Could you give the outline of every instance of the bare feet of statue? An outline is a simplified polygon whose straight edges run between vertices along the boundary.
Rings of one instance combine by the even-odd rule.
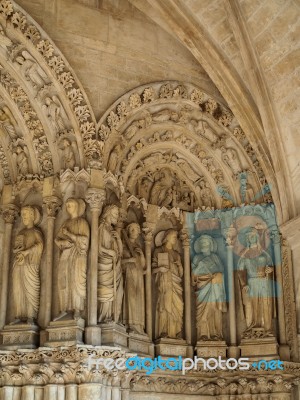
[[[80,319],[81,318],[81,314],[80,311],[75,311],[74,314],[74,320],[76,320],[76,321]]]
[[[8,325],[15,325],[21,323],[21,319],[17,318]]]
[[[58,316],[53,319],[53,321],[55,321],[59,320],[68,314],[67,313],[66,311],[62,311]]]

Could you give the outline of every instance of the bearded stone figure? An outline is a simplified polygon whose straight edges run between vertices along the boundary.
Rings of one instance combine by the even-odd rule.
[[[12,298],[14,319],[13,324],[25,321],[30,324],[35,323],[38,314],[40,297],[40,266],[44,243],[42,232],[36,225],[40,222],[41,218],[39,210],[33,206],[26,206],[21,209],[21,217],[25,228],[19,232],[15,240],[15,244],[13,249],[14,257],[12,272],[12,281],[13,285],[12,292]]]
[[[202,235],[194,242],[194,249],[197,254],[193,257],[192,266],[192,280],[196,288],[196,293],[197,313],[196,317],[197,331],[197,340],[220,340],[223,338],[222,325],[222,313],[227,311],[224,281],[224,268],[221,261],[215,252],[217,248],[216,243],[212,237],[208,235]]]
[[[262,247],[260,243],[260,237],[257,229],[252,227],[246,235],[246,247],[242,253],[238,263],[239,279],[241,286],[243,305],[243,309],[247,327],[246,331],[243,336],[251,336],[252,328],[261,330],[265,336],[272,336],[272,318],[275,317],[274,290],[274,270],[272,260],[270,256]]]
[[[115,205],[108,205],[104,210],[101,219],[99,230],[98,266],[98,303],[99,307],[98,322],[119,322],[120,318],[123,298],[123,278],[121,264],[121,259],[123,248],[121,239],[119,233],[114,229],[118,222],[119,218],[119,208]]]
[[[62,225],[55,240],[55,242],[61,251],[58,266],[58,289],[60,314],[54,320],[60,319],[73,312],[73,318],[78,320],[85,307],[86,291],[86,283],[87,261],[90,233],[88,222],[81,216],[84,214],[86,206],[82,199],[69,198],[66,202],[66,210],[70,217]]]
[[[182,282],[183,270],[180,254],[176,249],[177,241],[177,231],[173,229],[160,232],[156,235],[155,244],[159,246],[154,251],[152,266],[152,273],[155,274],[155,280],[157,288],[156,322],[155,337],[160,338],[166,337],[171,338],[182,338],[183,312]]]
[[[123,232],[123,252],[122,267],[124,274],[124,314],[123,318],[124,324],[128,326],[130,331],[135,333],[144,334],[145,322],[145,307],[144,284],[145,265],[146,267],[145,259],[139,240],[141,232],[140,226],[136,223],[132,223],[127,226],[126,231]]]

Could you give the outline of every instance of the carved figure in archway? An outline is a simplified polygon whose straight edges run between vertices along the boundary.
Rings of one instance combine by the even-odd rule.
[[[204,180],[200,180],[198,184],[197,191],[199,193],[199,197],[201,201],[200,204],[201,206],[208,207],[212,207],[213,205],[213,198],[211,192],[211,191],[208,185]]]
[[[17,166],[17,169],[18,175],[24,175],[28,174],[29,170],[28,159],[28,154],[26,154],[25,149],[27,150],[26,145],[23,149],[22,146],[18,145],[16,148],[15,153],[15,158]]]
[[[76,164],[76,161],[73,146],[72,148],[72,144],[70,140],[66,138],[65,137],[62,141],[61,150],[62,148],[62,168],[65,169],[69,169],[73,170]]]
[[[241,254],[240,259],[238,263],[239,279],[241,287],[243,303],[243,307],[247,328],[245,335],[251,335],[252,328],[262,330],[266,336],[272,336],[272,318],[275,317],[274,288],[274,270],[272,260],[270,256],[262,247],[260,243],[260,238],[257,229],[252,227],[246,235],[246,244],[247,246]]]
[[[183,270],[180,254],[176,249],[177,243],[177,231],[173,229],[168,230],[159,232],[156,236],[155,242],[158,247],[154,250],[152,265],[152,273],[155,274],[155,279],[157,290],[156,319],[155,330],[155,338],[167,337],[172,338],[182,338],[183,312],[182,282]]]
[[[42,107],[45,109],[47,117],[48,117],[51,124],[53,128],[55,133],[62,131],[65,129],[65,125],[63,119],[61,115],[61,106],[57,97],[53,96],[52,98],[48,97],[45,98],[45,105]]]
[[[208,235],[202,235],[194,242],[194,249],[197,254],[193,257],[192,266],[192,280],[196,288],[197,316],[196,315],[197,333],[198,340],[220,340],[223,338],[222,325],[222,314],[227,311],[224,281],[224,267],[216,252],[216,243],[212,237]]]
[[[39,89],[44,86],[48,82],[48,78],[46,74],[36,61],[27,51],[23,51],[21,57],[21,55],[16,58],[16,61],[21,65],[21,69],[24,75],[26,80],[30,81],[33,87]]]
[[[55,242],[61,251],[59,259],[58,270],[58,285],[59,305],[60,313],[55,320],[59,319],[72,312],[74,319],[79,319],[85,307],[86,291],[86,282],[87,260],[89,244],[90,231],[88,223],[83,216],[86,207],[85,202],[81,199],[69,198],[66,203],[66,209],[70,217],[62,225],[55,240]]]
[[[120,144],[116,144],[112,150],[110,154],[108,165],[108,170],[114,173],[118,162],[120,161],[120,156],[122,151],[122,147]]]
[[[155,181],[152,187],[150,197],[150,202],[151,204],[155,204],[159,206],[162,206],[164,202],[165,204],[167,196],[172,196],[170,192],[168,192],[173,183],[173,179],[169,170],[165,169],[159,174],[159,178]],[[171,200],[172,202],[172,197]]]
[[[235,177],[241,172],[241,166],[239,158],[237,153],[235,149],[231,148],[227,148],[224,146],[223,145],[220,149],[222,153],[222,159],[229,167],[232,171]]]
[[[121,264],[121,258],[123,250],[122,242],[119,233],[115,230],[119,217],[119,208],[115,205],[108,205],[103,212],[99,228],[99,244],[98,267],[98,305],[99,309],[98,318],[98,322],[110,322],[112,321],[119,322],[120,318],[123,298],[123,278]]]
[[[124,324],[128,326],[131,331],[142,334],[144,333],[145,323],[145,306],[144,283],[145,265],[146,267],[145,259],[139,240],[141,232],[140,226],[136,223],[132,223],[127,226],[126,231],[123,231],[123,251],[122,268],[124,272],[124,313],[123,318]]]
[[[13,249],[14,257],[12,272],[12,301],[14,320],[11,324],[14,324],[24,320],[31,324],[35,322],[38,314],[40,298],[40,266],[44,243],[43,235],[40,229],[36,225],[40,222],[41,216],[37,208],[33,206],[26,206],[21,209],[22,221],[25,227],[18,234],[15,240],[15,244]]]

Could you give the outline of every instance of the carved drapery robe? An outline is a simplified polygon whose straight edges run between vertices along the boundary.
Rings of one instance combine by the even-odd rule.
[[[12,278],[13,286],[12,295],[14,311],[14,317],[20,319],[29,318],[36,319],[38,314],[40,297],[40,273],[39,269],[44,245],[44,242],[42,233],[38,228],[34,227],[33,228],[23,229],[16,237],[14,250],[15,254],[12,270]],[[28,254],[24,255],[23,252],[27,250]]]
[[[152,268],[157,269],[156,278],[155,277],[158,293],[156,312],[155,337],[158,338],[163,337],[180,338],[183,324],[183,312],[182,281],[180,271],[182,271],[182,265],[179,252],[173,249],[167,249],[165,245],[156,248],[153,257]],[[164,254],[168,253],[168,270],[165,272],[160,272],[158,259],[160,253]]]
[[[217,340],[222,339],[223,335],[222,330],[222,313],[227,311],[226,302],[226,297],[223,274],[224,272],[224,268],[219,258],[216,254],[212,253],[209,255],[198,254],[194,256],[192,264],[192,272],[197,281],[196,299],[197,303],[197,314],[196,318],[197,326],[197,333],[198,339],[210,339]]]
[[[124,273],[124,311],[123,322],[138,333],[144,333],[145,323],[145,306],[144,283],[144,275],[145,259],[143,254],[141,251],[141,246],[136,242],[128,242],[129,243],[123,242],[123,254],[122,265]]]
[[[99,227],[98,277],[98,285],[97,294],[99,305],[99,315],[98,320],[101,322],[112,320],[112,314],[114,317],[114,321],[118,322],[120,318],[124,291],[123,284],[123,277],[121,265],[122,246],[120,237],[116,237],[118,234],[109,223],[103,220]]]
[[[260,247],[245,249],[238,263],[238,270],[246,272],[246,280],[245,282],[249,288],[248,293],[242,293],[244,315],[246,320],[247,329],[256,328],[262,328],[267,332],[271,332],[272,328],[272,318],[276,316],[276,311],[274,299],[275,294],[274,291],[274,270],[270,275],[265,272],[266,267],[272,267],[273,263],[270,255]]]
[[[82,217],[78,217],[73,219],[68,219],[61,227],[55,240],[61,251],[58,268],[58,284],[60,311],[83,311],[85,306],[86,292],[86,281],[87,259],[90,233],[89,226],[86,220]],[[75,235],[76,239],[77,240],[73,241],[70,238],[63,234],[63,228],[66,228],[71,234]]]

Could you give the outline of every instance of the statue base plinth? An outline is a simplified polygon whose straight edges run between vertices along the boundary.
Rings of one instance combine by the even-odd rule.
[[[48,334],[48,339],[43,346],[49,347],[70,346],[78,344],[83,344],[83,334],[85,325],[85,321],[81,318],[78,320],[64,320],[52,321],[49,326],[46,330]]]
[[[263,358],[267,360],[275,359],[279,358],[278,348],[278,344],[276,339],[273,335],[269,337],[257,338],[252,338],[242,339],[239,347],[241,350],[241,357],[248,357],[254,360]]]
[[[116,323],[113,322],[109,323],[104,323],[100,324],[101,330],[101,344],[103,345],[120,347],[126,350],[128,350],[128,335],[126,331],[126,329],[123,325]]]
[[[96,346],[100,346],[102,342],[101,334],[101,330],[100,326],[89,326],[85,328],[85,343],[91,345]]]
[[[175,356],[190,357],[191,352],[193,352],[192,346],[187,345],[185,340],[181,339],[164,338],[160,338],[160,339],[155,340],[155,355],[158,356],[158,355],[163,356]]]
[[[150,340],[147,334],[146,334],[129,333],[128,342],[128,346],[129,350],[138,354],[138,355],[149,356],[154,357],[154,346],[152,342]]]
[[[1,332],[1,349],[7,350],[28,349],[33,349],[38,347],[39,343],[39,326],[32,324],[20,323],[15,325],[6,325]]]
[[[216,358],[219,356],[226,358],[226,356],[227,346],[225,341],[218,340],[216,341],[210,340],[212,341],[207,340],[209,341],[198,341],[195,348],[197,356],[198,357],[206,358],[210,358],[211,357]]]

